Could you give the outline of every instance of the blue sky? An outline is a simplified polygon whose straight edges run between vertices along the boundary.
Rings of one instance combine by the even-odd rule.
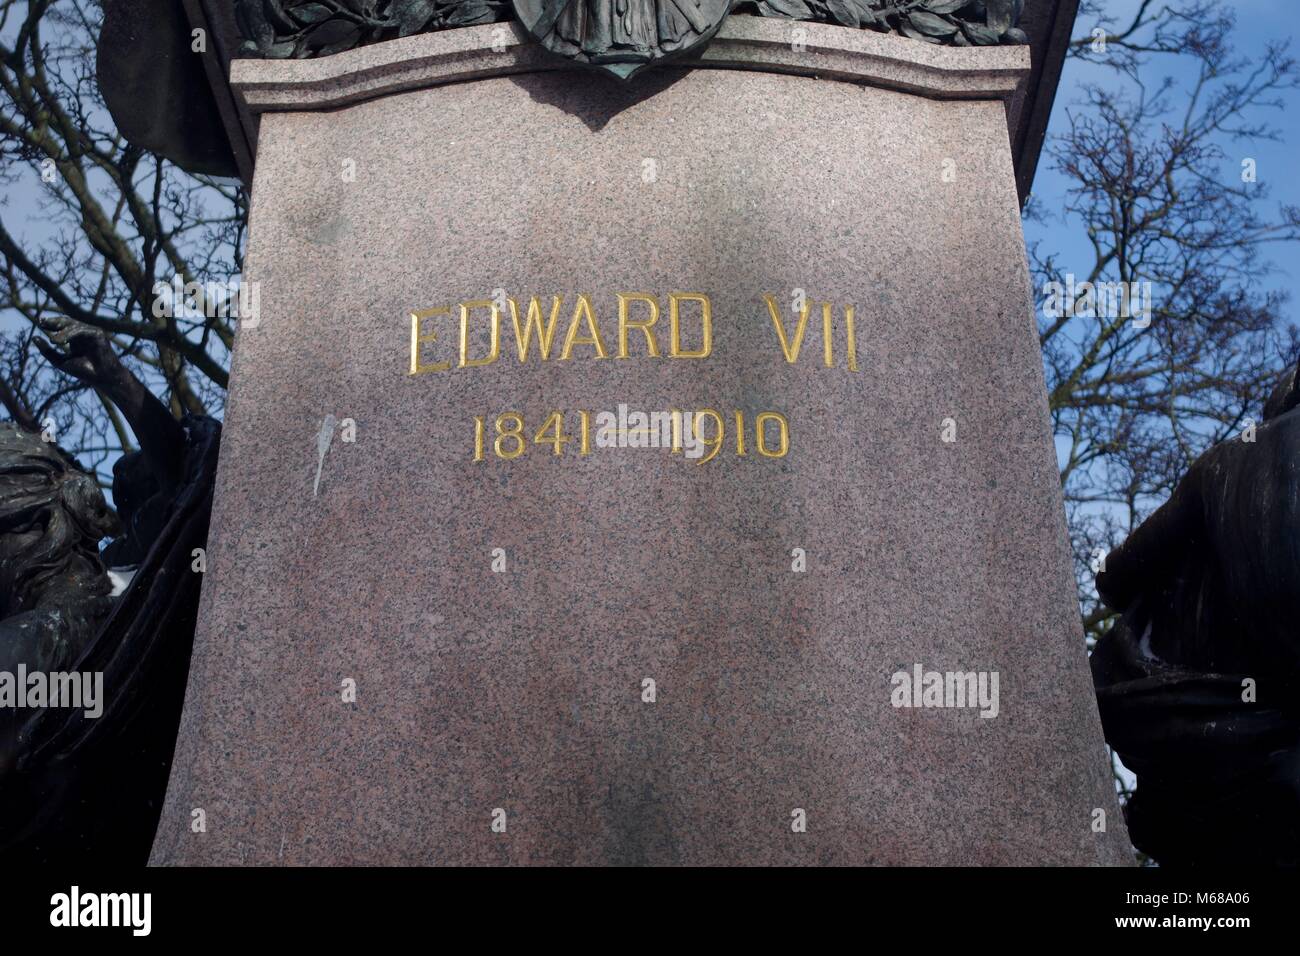
[[[1259,184],[1267,189],[1265,208],[1300,204],[1300,91],[1290,90],[1281,94],[1286,109],[1259,114],[1280,131],[1280,142],[1259,141],[1224,144],[1228,155],[1222,171],[1225,180],[1239,184],[1242,158],[1255,158]],[[1257,57],[1268,42],[1295,36],[1295,22],[1300,10],[1300,0],[1234,0],[1230,4],[1238,19],[1233,44],[1239,56]],[[1080,101],[1082,84],[1113,81],[1108,69],[1071,60],[1065,66],[1049,126],[1049,136],[1066,125],[1065,110]],[[1060,250],[1062,265],[1078,264],[1072,271],[1085,275],[1093,259],[1084,237],[1058,227],[1026,223],[1027,241],[1043,240],[1044,248]],[[1269,245],[1268,256],[1278,269],[1269,285],[1284,290],[1295,290],[1300,271],[1300,243]],[[1066,184],[1045,154],[1033,183],[1033,195],[1050,213],[1060,209]],[[1170,76],[1183,88],[1195,77],[1196,66],[1186,57],[1156,56],[1150,60],[1148,78]],[[1111,0],[1106,6],[1120,24],[1127,25],[1141,0]],[[1079,17],[1073,36],[1087,36],[1094,25]],[[1296,302],[1291,302],[1286,314],[1292,323],[1300,322]],[[1291,54],[1300,57],[1300,52],[1293,38]]]

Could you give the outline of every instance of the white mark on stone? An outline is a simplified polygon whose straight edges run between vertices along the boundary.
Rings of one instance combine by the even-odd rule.
[[[313,491],[313,497],[317,497],[323,468],[323,463],[332,441],[336,423],[336,420],[332,413],[326,415],[318,435],[318,464]]]

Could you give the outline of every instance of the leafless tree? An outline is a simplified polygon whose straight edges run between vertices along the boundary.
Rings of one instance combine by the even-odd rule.
[[[1297,358],[1297,334],[1288,312],[1289,297],[1276,289],[1269,253],[1274,244],[1300,240],[1300,209],[1271,203],[1251,150],[1279,135],[1269,120],[1280,111],[1284,94],[1298,85],[1296,65],[1283,41],[1245,57],[1233,51],[1235,13],[1219,0],[1143,1],[1122,21],[1107,16],[1106,0],[1083,0],[1070,53],[1074,63],[1095,77],[1052,133],[1048,160],[1069,186],[1062,209],[1031,202],[1028,213],[1031,257],[1039,292],[1074,287],[1062,310],[1049,294],[1042,295],[1039,327],[1088,646],[1113,625],[1113,612],[1100,601],[1093,584],[1100,561],[1162,502],[1201,451],[1255,421],[1280,372]],[[1084,285],[1150,293],[1149,315],[1097,307]],[[1118,791],[1127,799],[1127,781],[1112,753]]]
[[[39,321],[62,315],[105,331],[124,364],[166,402],[174,415],[221,412],[235,321],[217,297],[235,282],[240,270],[246,207],[242,189],[234,182],[192,176],[126,142],[112,125],[96,82],[95,49],[102,13],[95,0],[0,0],[0,175],[5,197],[0,209],[0,405],[9,418],[26,428],[47,430],[107,483],[107,466],[134,443],[128,424],[105,394],[51,366],[35,347]],[[157,308],[156,285],[171,285],[177,277],[203,291],[189,310]]]
[[[1300,239],[1300,209],[1270,207],[1266,183],[1256,180],[1252,146],[1278,137],[1267,118],[1281,107],[1281,93],[1297,85],[1297,68],[1284,43],[1274,43],[1248,59],[1233,53],[1233,13],[1218,1],[1164,4],[1147,1],[1122,25],[1102,17],[1104,3],[1084,3],[1071,52],[1080,60],[1109,68],[1068,109],[1048,148],[1049,160],[1069,185],[1063,209],[1049,210],[1031,202],[1030,229],[1050,236],[1031,243],[1031,258],[1042,299],[1039,327],[1056,436],[1064,448],[1061,476],[1069,514],[1086,629],[1093,639],[1109,626],[1111,612],[1099,603],[1092,585],[1096,563],[1165,498],[1199,452],[1255,419],[1280,371],[1295,359],[1297,338],[1287,315],[1288,297],[1271,287],[1270,245]],[[1135,307],[1144,287],[1150,294],[1150,315],[1104,307],[1104,295],[1086,296],[1095,290],[1120,287]],[[1059,235],[1080,236],[1087,254],[1072,257],[1060,251]],[[1191,82],[1156,78],[1173,57]],[[1047,290],[1069,289],[1072,276],[1075,295],[1055,310]]]

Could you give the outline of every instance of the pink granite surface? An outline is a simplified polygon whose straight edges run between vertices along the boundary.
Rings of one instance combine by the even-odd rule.
[[[1002,101],[940,101],[864,86],[763,72],[718,69],[668,73],[625,88],[591,75],[546,72],[413,90],[332,111],[266,113],[260,134],[246,278],[261,284],[261,324],[239,334],[200,621],[176,760],[152,860],[161,864],[911,864],[1122,863],[1131,858],[1106,762],[1077,618]],[[572,361],[519,364],[508,319],[498,363],[409,377],[409,310],[489,297],[499,288],[514,296],[591,293],[607,342],[614,342],[615,291],[656,293],[683,290],[711,294],[715,346],[710,360],[594,359],[579,345]],[[777,409],[791,420],[791,451],[783,460],[723,453],[705,465],[653,450],[593,448],[588,458],[536,445],[515,461],[472,462],[473,416],[522,411],[532,432],[552,409],[613,409],[621,401],[638,408]],[[860,372],[822,367],[819,313],[813,313],[799,363],[784,361],[761,295],[793,291],[855,308]],[[1001,713],[891,707],[890,676],[917,663],[934,670],[998,671]],[[356,420],[356,444],[333,441],[316,498],[317,432],[326,414]],[[451,355],[455,331],[443,320],[429,359]],[[791,572],[791,549],[807,549],[807,573]],[[340,701],[342,679],[356,679],[357,703]],[[493,573],[491,549],[506,549],[508,571]],[[957,442],[939,440],[945,417],[957,420]],[[1092,832],[1094,807],[1107,810],[1107,833]],[[793,809],[806,810],[807,832],[791,831]],[[507,832],[492,832],[493,809],[506,810]],[[192,832],[192,809],[205,810],[207,832]],[[641,701],[645,677],[656,680],[657,702]],[[356,161],[356,181],[341,181],[344,160]]]
[[[729,16],[709,43],[689,59],[697,68],[750,69],[847,80],[939,98],[1011,98],[1031,66],[1028,46],[960,47],[919,43],[896,36],[832,25],[753,16]],[[366,46],[325,57],[297,60],[241,59],[231,63],[231,85],[251,111],[331,108],[407,89],[487,77],[568,69],[568,64],[533,41],[519,23],[507,22],[426,33]]]

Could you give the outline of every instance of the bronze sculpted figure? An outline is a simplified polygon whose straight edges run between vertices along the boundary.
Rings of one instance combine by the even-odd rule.
[[[517,19],[544,48],[575,63],[591,65],[624,79],[657,62],[704,47],[730,13],[818,23],[897,34],[926,43],[966,46],[1028,43],[1028,37],[1017,25],[1025,0],[370,0],[363,4],[354,0],[234,0],[235,15],[244,43],[240,53],[271,58],[302,58],[327,56],[369,44],[423,33]],[[113,9],[125,0],[113,0],[106,5]]]
[[[1300,613],[1300,376],[1293,365],[1266,404],[1261,425],[1213,447],[1196,460],[1168,500],[1108,556],[1096,585],[1101,596],[1123,616],[1096,645],[1091,660],[1105,737],[1138,779],[1125,811],[1134,845],[1163,865],[1248,864],[1300,865],[1300,640],[1295,625]]]
[[[534,38],[551,51],[576,61],[602,67],[625,80],[648,64],[691,49],[705,42],[714,34],[729,10],[731,0],[513,0],[520,20]]]
[[[98,541],[120,529],[94,478],[56,445],[11,423],[0,424],[0,671],[13,672],[20,662],[35,670],[56,671],[74,664],[112,608],[110,581],[99,555]],[[0,774],[15,761],[11,725],[0,715]]]
[[[83,863],[143,864],[147,858],[167,780],[184,691],[202,574],[194,567],[195,549],[205,546],[220,427],[213,419],[191,415],[180,422],[123,366],[103,333],[68,319],[51,317],[40,323],[49,340],[37,343],[53,366],[107,394],[126,417],[142,449],[123,456],[114,466],[114,516],[94,479],[53,443],[8,423],[0,424],[0,679],[13,688],[18,680],[57,672],[97,677],[103,692],[98,714],[84,709],[22,704],[12,692],[0,712],[0,858],[16,865]],[[106,567],[135,569],[125,590],[115,595]],[[101,551],[98,542],[109,534],[118,536]]]

